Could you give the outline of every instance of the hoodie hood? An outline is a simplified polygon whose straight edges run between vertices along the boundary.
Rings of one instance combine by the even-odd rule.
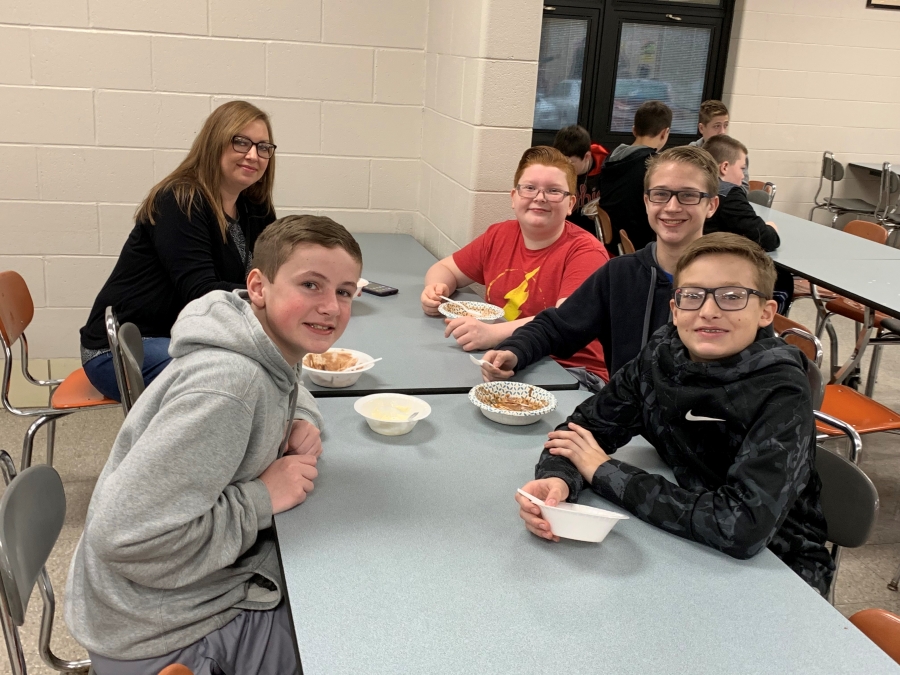
[[[232,292],[213,291],[187,305],[180,314],[172,330],[169,352],[173,358],[180,358],[200,349],[218,348],[239,354],[260,364],[268,373],[277,387],[287,394],[296,388],[297,378],[295,371],[286,361],[278,349],[265,332],[251,309],[246,290],[236,290]]]
[[[648,156],[654,153],[654,149],[648,146],[638,145],[621,144],[611,153],[607,161],[613,163],[629,160],[633,161],[641,157],[631,157],[637,153],[641,156]]]

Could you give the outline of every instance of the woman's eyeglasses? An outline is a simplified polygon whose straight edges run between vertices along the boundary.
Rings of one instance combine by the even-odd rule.
[[[674,299],[676,307],[682,310],[692,311],[701,309],[705,302],[708,294],[712,294],[718,307],[724,311],[739,311],[747,307],[751,294],[767,300],[765,295],[754,289],[736,286],[727,286],[715,288],[685,287],[676,288],[674,292]]]
[[[262,141],[254,143],[251,139],[236,134],[232,139],[232,146],[235,151],[242,154],[247,154],[254,145],[257,149],[257,153],[260,158],[269,159],[273,156],[277,145]]]

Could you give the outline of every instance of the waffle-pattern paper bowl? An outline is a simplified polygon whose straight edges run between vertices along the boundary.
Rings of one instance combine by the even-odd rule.
[[[302,364],[302,371],[308,374],[313,383],[323,387],[338,388],[349,387],[356,383],[364,372],[368,371],[375,365],[373,357],[357,350],[337,348],[332,348],[325,352],[346,352],[352,354],[357,360],[356,364],[360,368],[354,368],[351,372],[318,370],[306,365],[307,360],[305,356]]]
[[[503,309],[494,305],[482,302],[468,301],[454,301],[452,302],[445,302],[438,306],[438,311],[444,316],[451,319],[461,318],[466,316],[470,316],[484,322],[493,322],[503,317],[504,313]],[[465,310],[465,312],[461,311],[460,306]]]
[[[553,394],[541,388],[520,382],[502,381],[480,383],[471,389],[468,396],[470,401],[490,420],[507,425],[527,425],[537,422],[540,418],[556,409],[557,405],[557,399]],[[532,410],[506,410],[490,403],[490,397],[507,396],[531,400],[542,403],[542,407]]]

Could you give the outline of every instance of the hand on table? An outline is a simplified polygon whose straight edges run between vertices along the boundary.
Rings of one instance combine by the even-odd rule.
[[[523,486],[522,490],[542,500],[549,506],[555,506],[569,497],[569,489],[566,483],[562,479],[554,477],[550,478],[533,480]],[[541,517],[540,508],[535,504],[517,492],[515,499],[520,507],[519,515],[525,523],[526,529],[537,536],[554,541],[559,541],[559,537],[553,535],[549,523]]]
[[[570,430],[553,431],[548,434],[548,440],[544,446],[551,454],[564,457],[570,460],[588,483],[592,481],[594,474],[599,466],[609,460],[610,458],[600,446],[590,432],[577,424],[570,422],[568,426]]]
[[[492,381],[510,379],[514,374],[513,369],[517,364],[517,357],[513,352],[506,350],[489,350],[481,359],[492,365],[482,365],[482,372],[483,380],[487,382]]]
[[[495,346],[499,340],[494,326],[487,324],[472,317],[462,317],[454,319],[445,319],[446,328],[445,337],[453,337],[465,351],[484,350]]]
[[[778,228],[775,222],[771,221],[766,221],[766,224],[776,230],[777,233],[778,229]]]
[[[449,296],[451,291],[448,285],[443,283],[435,283],[426,285],[421,295],[422,308],[426,315],[435,316],[439,316],[438,306],[444,302],[439,296]]]
[[[268,490],[272,504],[273,513],[277,514],[290,509],[302,503],[314,488],[313,481],[318,475],[316,467],[317,457],[308,455],[286,455],[274,461],[259,477]]]
[[[285,452],[286,455],[310,455],[314,457],[319,457],[322,452],[322,446],[320,432],[316,426],[306,420],[294,420],[288,440],[287,448]]]

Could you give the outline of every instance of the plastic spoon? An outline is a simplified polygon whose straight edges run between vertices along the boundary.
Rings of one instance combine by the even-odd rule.
[[[474,355],[468,355],[470,356],[470,360],[475,364],[479,366],[487,365],[488,366],[493,365],[489,362],[485,360],[476,358]]]
[[[517,492],[525,497],[530,501],[536,505],[540,507],[546,506],[544,501],[528,493],[521,489],[517,489]]]
[[[353,366],[342,371],[337,371],[341,373],[346,373],[353,372],[360,369],[364,368],[379,361],[383,359],[383,357],[379,357],[371,361]]]
[[[415,411],[404,421],[408,422],[412,421],[419,415],[419,411]]]

